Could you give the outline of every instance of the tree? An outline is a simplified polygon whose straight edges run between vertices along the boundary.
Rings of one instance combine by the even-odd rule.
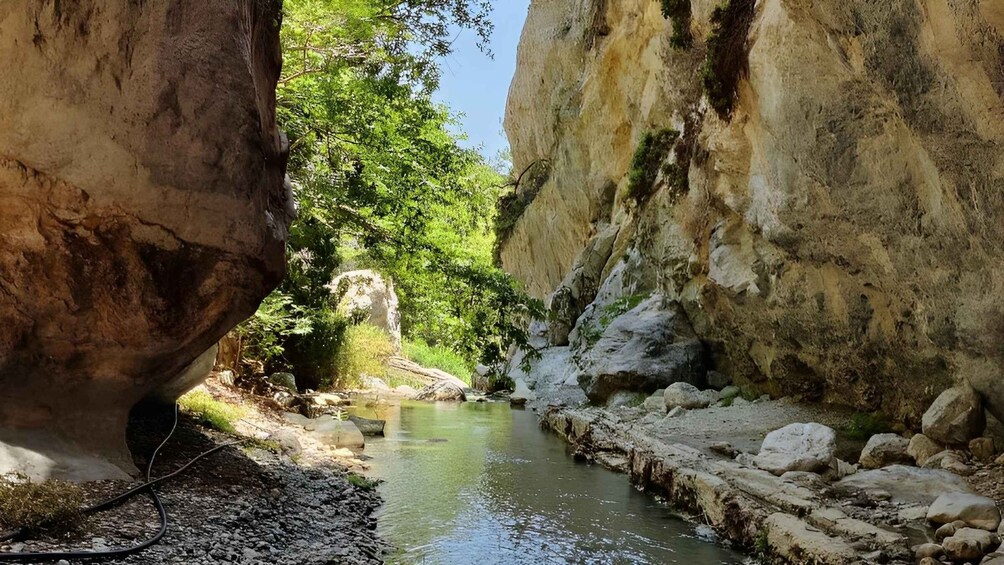
[[[519,284],[492,264],[493,225],[496,203],[507,181],[475,151],[459,147],[448,111],[430,99],[440,75],[436,60],[450,52],[453,33],[461,29],[475,32],[484,51],[492,30],[487,0],[285,0],[283,29],[284,71],[278,91],[278,118],[291,140],[290,168],[300,216],[291,229],[289,273],[278,292],[291,299],[284,307],[307,320],[311,331],[286,334],[275,361],[289,364],[313,383],[330,370],[347,322],[332,311],[329,281],[340,266],[374,267],[395,278],[401,297],[404,333],[452,349],[472,361],[500,362],[511,343],[526,345],[525,322],[529,316],[539,314],[541,306],[527,297]]]

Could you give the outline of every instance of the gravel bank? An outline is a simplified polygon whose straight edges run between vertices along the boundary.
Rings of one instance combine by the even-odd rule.
[[[133,564],[170,563],[198,564],[223,563],[254,564],[360,564],[381,563],[385,548],[375,535],[376,521],[372,514],[381,503],[375,491],[350,484],[345,469],[334,461],[305,463],[267,449],[231,446],[200,461],[183,474],[158,488],[169,516],[170,529],[160,543],[139,554],[115,562]],[[11,552],[98,550],[127,547],[155,535],[159,526],[156,510],[148,497],[139,496],[119,507],[91,517],[75,532],[0,547],[0,551]],[[233,441],[233,437],[206,430],[183,417],[177,432],[158,457],[153,472],[154,478],[177,468],[199,454],[221,443]],[[170,424],[170,412],[133,417],[130,441],[134,454],[148,454],[166,434]],[[101,500],[138,483],[106,482],[85,484],[89,502]],[[145,469],[146,460],[138,456],[136,464]]]

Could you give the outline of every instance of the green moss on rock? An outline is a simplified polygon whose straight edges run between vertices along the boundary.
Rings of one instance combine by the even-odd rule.
[[[640,141],[632,159],[629,173],[627,195],[639,203],[654,192],[655,184],[664,161],[676,142],[679,138],[679,132],[669,129],[646,132]]]

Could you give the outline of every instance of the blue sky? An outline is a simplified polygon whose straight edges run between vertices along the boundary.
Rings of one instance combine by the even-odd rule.
[[[483,146],[482,153],[490,159],[508,145],[503,132],[502,122],[509,86],[515,70],[517,44],[527,13],[530,0],[495,0],[492,17],[495,27],[491,45],[494,56],[494,61],[476,48],[474,32],[464,31],[458,36],[453,54],[442,61],[442,75],[440,87],[434,99],[447,105],[453,114],[465,114],[460,119],[469,138],[465,145],[473,147]]]

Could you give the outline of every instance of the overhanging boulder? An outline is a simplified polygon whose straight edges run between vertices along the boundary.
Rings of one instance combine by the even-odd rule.
[[[138,401],[179,374],[241,320],[250,315],[285,273],[284,241],[294,212],[285,170],[288,145],[275,124],[275,86],[281,70],[279,0],[219,2],[180,0],[146,3],[99,0],[44,2],[12,0],[0,4],[0,155],[0,428],[19,436],[46,437],[68,448],[131,469],[131,459],[124,440],[128,411]],[[25,470],[38,477],[66,475],[62,461],[19,469],[24,458],[4,457],[0,471]]]

